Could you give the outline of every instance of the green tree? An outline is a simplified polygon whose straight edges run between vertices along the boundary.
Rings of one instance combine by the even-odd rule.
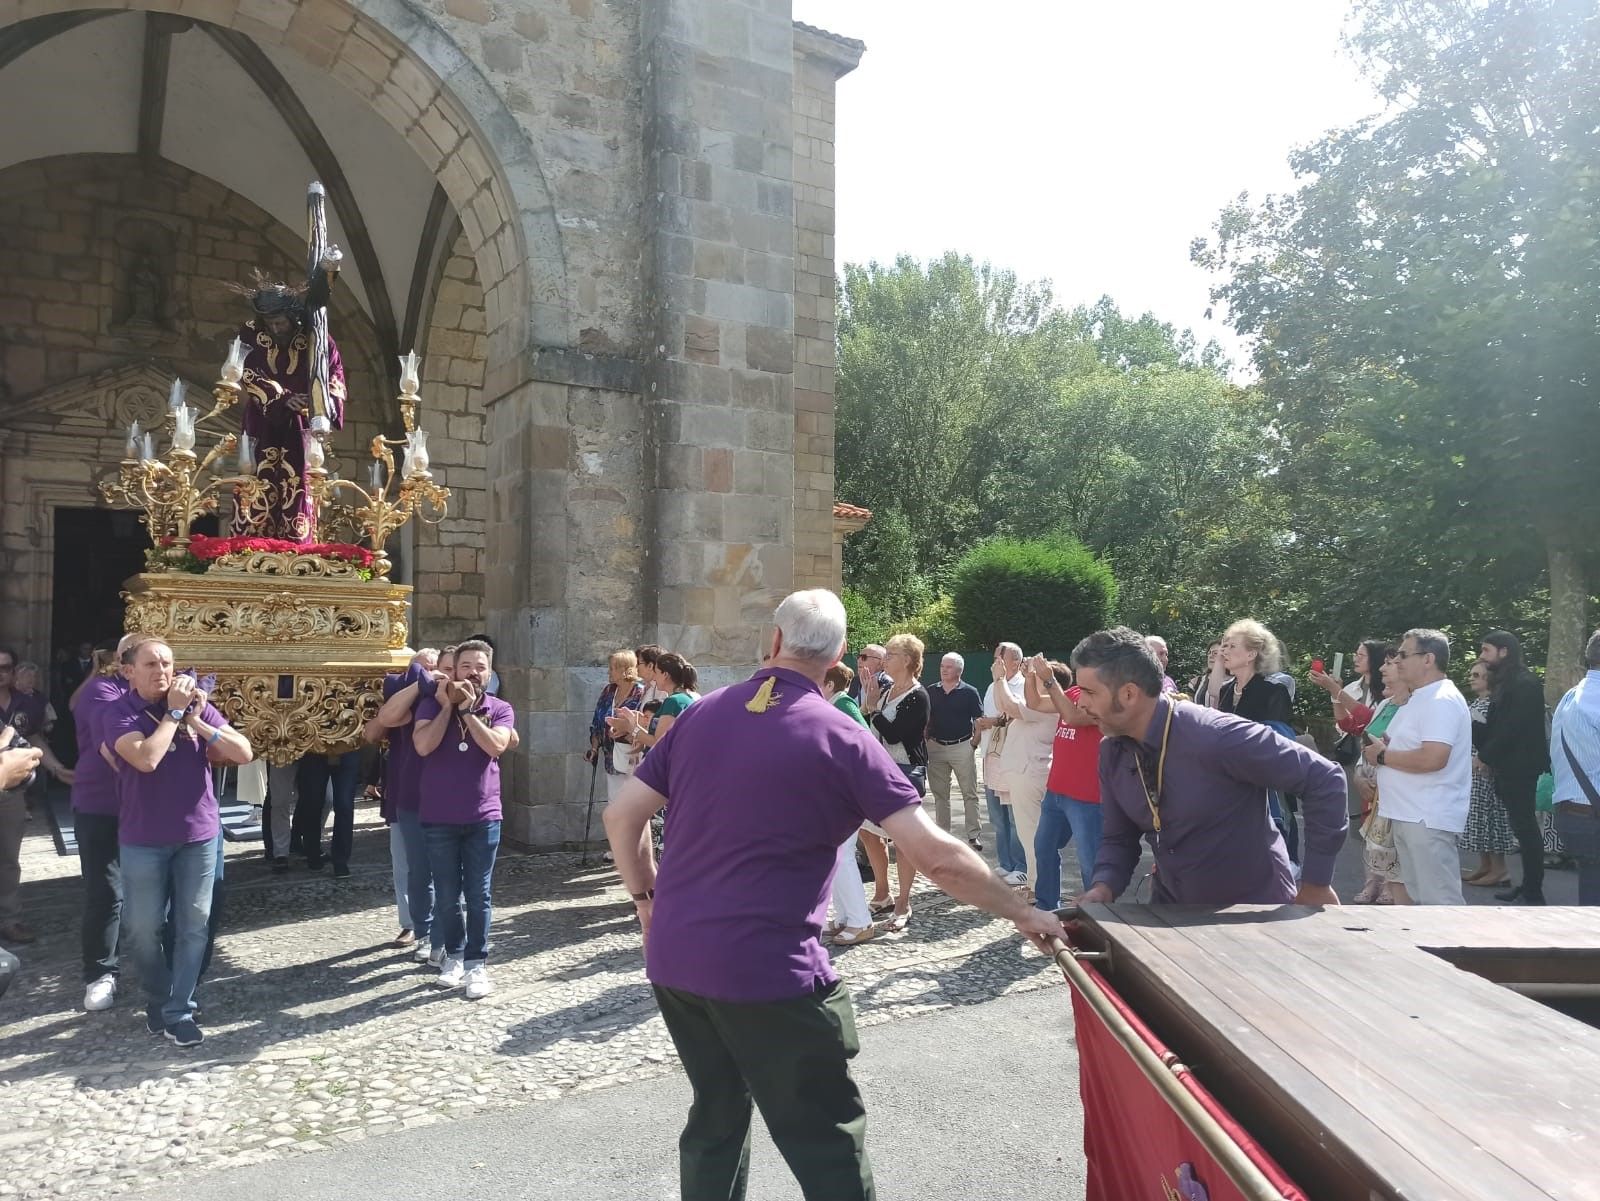
[[[992,649],[999,641],[1017,641],[1030,650],[1048,649],[1059,653],[1093,631],[1110,625],[1116,609],[1117,586],[1110,567],[1077,541],[1063,537],[1027,541],[999,538],[984,542],[965,555],[955,569],[949,616],[970,644]]]
[[[1423,551],[1412,585],[1423,611],[1462,574],[1514,575],[1527,547],[1537,547],[1545,561],[1550,599],[1547,690],[1569,684],[1579,660],[1600,534],[1600,477],[1590,452],[1600,441],[1595,365],[1600,359],[1600,266],[1596,227],[1600,174],[1600,9],[1574,0],[1361,0],[1350,40],[1389,106],[1381,116],[1329,135],[1297,156],[1300,189],[1253,207],[1243,200],[1223,214],[1213,243],[1196,245],[1196,259],[1226,276],[1216,291],[1240,331],[1258,339],[1254,360],[1291,462],[1313,478],[1321,469],[1314,457],[1336,448],[1376,451],[1368,479],[1389,496],[1390,533]],[[1363,505],[1358,524],[1381,517]]]

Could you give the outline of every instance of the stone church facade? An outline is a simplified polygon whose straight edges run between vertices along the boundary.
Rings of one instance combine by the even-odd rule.
[[[504,690],[519,710],[521,749],[507,770],[507,837],[538,846],[577,840],[590,778],[579,755],[608,652],[649,639],[682,650],[713,684],[751,668],[776,600],[793,587],[836,584],[839,539],[863,514],[834,504],[834,86],[861,58],[860,43],[793,22],[789,0],[9,0],[0,4],[0,105],[38,118],[9,122],[0,142],[0,639],[41,662],[56,648],[117,631],[83,629],[94,566],[140,533],[101,514],[96,484],[114,472],[129,421],[156,419],[174,375],[205,400],[243,306],[225,287],[258,266],[295,279],[304,272],[303,188],[314,176],[327,184],[333,237],[347,252],[330,317],[350,378],[349,418],[333,444],[354,475],[370,436],[398,430],[396,357],[414,347],[424,359],[421,418],[437,477],[452,490],[451,514],[436,526],[409,527],[395,553],[414,588],[413,645],[441,644],[485,628],[497,639]]]

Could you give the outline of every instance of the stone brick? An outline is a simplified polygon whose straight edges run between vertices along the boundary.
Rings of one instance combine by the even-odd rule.
[[[487,0],[445,0],[444,7],[450,15],[475,24],[488,24],[493,18],[493,11]]]

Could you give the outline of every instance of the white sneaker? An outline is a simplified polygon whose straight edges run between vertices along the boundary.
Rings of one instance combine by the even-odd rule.
[[[485,964],[480,962],[472,965],[465,973],[465,995],[467,999],[476,1000],[488,995],[494,990]]]
[[[1027,877],[1025,873],[1020,871],[1012,871],[1002,877],[1005,882],[1010,885],[1016,887],[1025,886],[1027,883]]]
[[[425,953],[420,947],[416,958],[430,967],[438,968],[442,966],[446,958],[446,951],[442,946],[429,948]]]
[[[84,1009],[90,1012],[108,1010],[112,1006],[117,990],[117,979],[114,975],[106,974],[87,985],[84,1000]]]
[[[413,952],[413,957],[416,962],[421,963],[428,963],[433,952],[433,948],[425,940],[416,946]],[[437,962],[433,962],[433,966],[438,966]]]
[[[435,982],[439,987],[448,988],[459,987],[463,982],[465,972],[462,962],[452,957],[446,956],[443,960],[440,972]]]

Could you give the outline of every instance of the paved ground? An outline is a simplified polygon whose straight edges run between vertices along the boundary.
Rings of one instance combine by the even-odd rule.
[[[204,997],[207,1043],[188,1053],[143,1034],[140,1009],[127,997],[108,1013],[83,1014],[77,953],[78,885],[75,861],[56,856],[42,821],[33,822],[25,851],[24,907],[43,938],[22,950],[25,970],[0,1008],[0,1196],[99,1196],[162,1185],[186,1198],[221,1196],[243,1184],[265,1197],[329,1194],[358,1182],[375,1196],[408,1195],[435,1182],[432,1163],[472,1175],[472,1196],[671,1196],[671,1147],[685,1092],[643,975],[632,911],[610,871],[572,855],[503,857],[496,873],[495,995],[476,1004],[429,986],[430,975],[387,944],[395,929],[386,832],[362,809],[353,878],[269,874],[253,849],[230,848],[228,919]],[[909,932],[838,953],[863,1025],[862,1074],[874,1115],[873,1144],[886,1197],[1075,1196],[1080,1132],[1065,994],[1057,972],[1002,924],[926,889]],[[792,1197],[769,1145],[757,1174],[761,1197]],[[1358,845],[1342,854],[1337,886],[1348,897],[1361,883]],[[1554,903],[1572,903],[1573,873],[1551,871],[1546,887]],[[621,1130],[624,1150],[606,1141]]]

